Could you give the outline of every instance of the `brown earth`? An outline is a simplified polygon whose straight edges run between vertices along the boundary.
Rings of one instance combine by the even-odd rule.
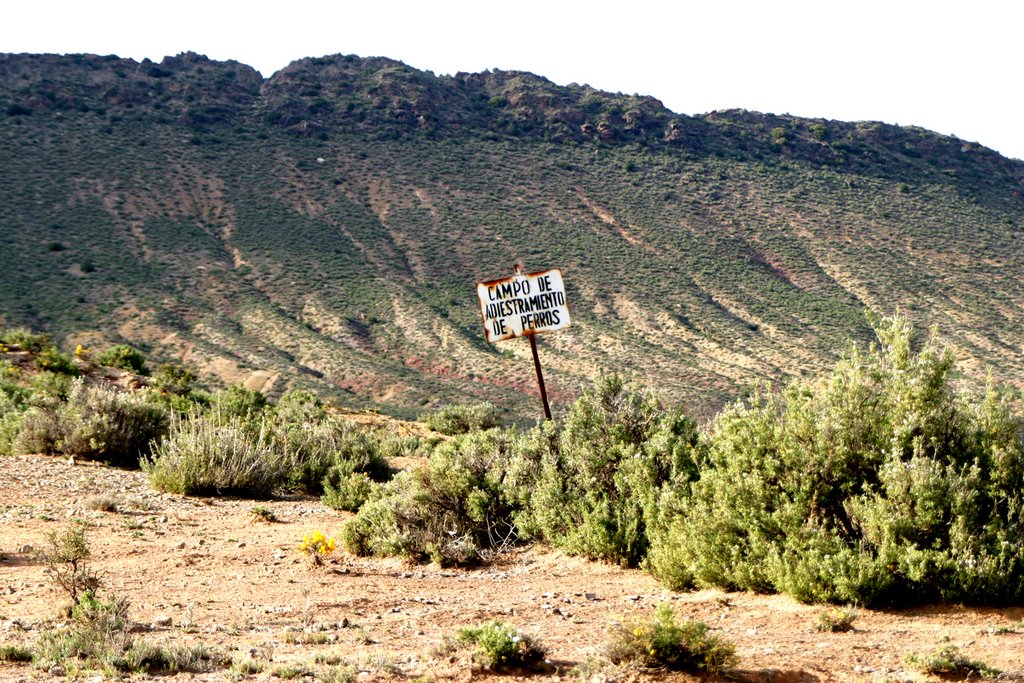
[[[1024,681],[1024,607],[984,609],[942,605],[903,611],[861,610],[850,633],[821,633],[814,629],[821,606],[802,605],[786,597],[707,591],[672,594],[643,572],[578,559],[541,547],[512,550],[481,569],[461,570],[345,556],[339,549],[324,566],[314,567],[296,551],[304,535],[317,530],[335,536],[344,517],[311,498],[281,498],[265,501],[190,498],[154,492],[143,474],[41,455],[0,458],[0,645],[32,645],[43,632],[61,625],[60,608],[66,601],[32,551],[45,547],[47,531],[62,530],[72,517],[89,520],[90,565],[102,574],[104,593],[128,597],[135,635],[155,644],[205,644],[239,662],[256,662],[260,673],[242,674],[236,669],[155,677],[161,680],[272,680],[295,674],[343,681],[327,662],[345,661],[354,667],[356,680],[524,680],[551,681],[702,680],[688,675],[641,671],[601,662],[609,625],[617,620],[649,618],[658,604],[668,600],[680,617],[702,621],[735,646],[740,664],[727,678],[744,681],[929,681],[904,662],[909,653],[929,653],[950,642],[970,658],[1002,670],[1002,680]],[[516,672],[499,677],[474,668],[468,651],[445,647],[459,627],[499,618],[538,638],[547,649],[548,665],[540,672]],[[60,680],[61,671],[0,662],[0,681]],[[256,505],[267,508],[280,521],[269,524],[252,513]],[[103,681],[102,673],[90,672],[81,679]]]

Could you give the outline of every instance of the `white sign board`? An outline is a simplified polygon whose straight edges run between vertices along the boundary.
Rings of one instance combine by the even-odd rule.
[[[564,285],[559,268],[546,271],[527,274],[519,274],[506,278],[477,284],[477,291],[488,343],[543,332],[561,330],[570,326],[569,311],[566,302]]]

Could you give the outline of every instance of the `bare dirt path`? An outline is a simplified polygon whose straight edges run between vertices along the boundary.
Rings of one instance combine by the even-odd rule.
[[[546,681],[703,680],[683,674],[647,673],[600,664],[610,622],[650,617],[659,602],[670,601],[678,616],[703,621],[736,646],[740,666],[729,678],[746,681],[929,681],[904,662],[909,653],[929,653],[950,642],[972,659],[1002,670],[1001,680],[1024,681],[1024,608],[985,609],[939,606],[896,612],[861,610],[851,633],[821,633],[814,629],[821,607],[799,604],[786,597],[708,591],[672,594],[643,572],[580,560],[538,546],[510,552],[489,566],[469,571],[350,557],[338,550],[325,566],[314,567],[296,551],[304,534],[317,531],[336,536],[344,517],[308,497],[265,501],[187,498],[155,492],[141,473],[41,456],[0,457],[0,645],[32,645],[41,633],[60,624],[59,607],[66,602],[30,549],[45,547],[47,531],[63,529],[74,517],[90,521],[91,566],[102,573],[105,594],[127,596],[138,636],[157,644],[204,644],[229,656],[237,666],[212,673],[160,676],[159,680],[280,680],[286,677],[342,680],[341,666],[358,680],[469,680],[489,677],[473,667],[467,651],[445,646],[460,627],[498,618],[541,640],[551,664],[540,673],[517,672],[493,679]],[[0,662],[0,681],[58,680],[60,672]],[[267,508],[279,521],[267,524],[252,513],[254,506]],[[90,673],[83,680],[103,680],[102,674]]]

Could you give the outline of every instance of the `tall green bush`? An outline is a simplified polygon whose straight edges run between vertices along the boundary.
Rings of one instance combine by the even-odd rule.
[[[878,323],[879,343],[864,351],[853,348],[824,379],[794,382],[783,393],[762,392],[722,413],[710,428],[708,461],[689,495],[669,496],[660,527],[652,534],[651,570],[672,587],[695,585],[790,593],[799,599],[874,604],[940,600],[995,602],[1021,599],[1024,583],[1024,453],[1019,436],[1020,420],[1012,397],[990,388],[983,397],[955,392],[951,377],[953,359],[932,334],[916,352],[910,323],[896,316]]]
[[[139,351],[127,344],[120,344],[107,349],[97,358],[98,362],[105,366],[119,368],[140,375],[149,375],[150,371],[145,363],[145,356]]]
[[[635,567],[646,557],[648,546],[647,518],[656,512],[654,505],[661,487],[670,483],[682,486],[696,475],[698,436],[695,425],[678,411],[666,411],[651,392],[631,388],[619,375],[603,376],[571,406],[555,447],[544,451],[537,479],[525,511],[516,518],[521,528],[532,537],[546,540],[566,551]]]

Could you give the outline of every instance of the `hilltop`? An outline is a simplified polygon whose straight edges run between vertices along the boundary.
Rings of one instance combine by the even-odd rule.
[[[526,341],[484,343],[474,283],[510,274],[517,261],[529,271],[561,267],[575,325],[539,342],[553,404],[564,405],[588,379],[605,370],[631,370],[696,415],[709,415],[755,382],[816,372],[831,364],[848,340],[869,341],[868,315],[902,310],[921,325],[937,325],[969,377],[1020,382],[1022,368],[1024,165],[973,143],[911,127],[806,119],[734,110],[687,117],[670,111],[652,97],[606,93],[581,85],[560,86],[532,73],[494,71],[440,77],[389,59],[339,55],[299,60],[267,79],[248,66],[187,53],[156,62],[87,55],[0,55],[0,325],[52,330],[65,345],[129,342],[157,358],[180,360],[216,382],[240,382],[272,394],[303,387],[334,395],[341,404],[410,415],[438,403],[490,400],[529,420],[539,413]]]

